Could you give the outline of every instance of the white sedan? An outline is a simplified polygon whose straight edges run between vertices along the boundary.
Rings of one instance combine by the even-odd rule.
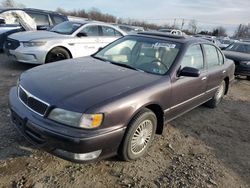
[[[74,58],[92,55],[94,53],[98,51],[98,49],[103,47],[117,39],[127,34],[120,29],[114,26],[100,22],[90,21],[68,21],[60,24],[56,26],[49,31],[38,31],[22,32],[13,34],[9,36],[5,44],[5,51],[10,57],[16,61],[25,63],[38,64],[42,64],[61,60],[65,59]]]

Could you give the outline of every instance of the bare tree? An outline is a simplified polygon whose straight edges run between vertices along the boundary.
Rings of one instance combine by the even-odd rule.
[[[197,22],[197,21],[193,19],[194,20],[190,20],[189,25],[190,32],[193,34],[196,34],[197,32],[198,27]]]
[[[247,25],[240,24],[236,30],[234,36],[234,37],[239,38],[249,38],[250,36],[250,25],[249,23],[247,27]]]
[[[25,5],[20,3],[16,3],[14,0],[3,0],[0,5],[0,7],[5,8],[24,8],[25,6]]]

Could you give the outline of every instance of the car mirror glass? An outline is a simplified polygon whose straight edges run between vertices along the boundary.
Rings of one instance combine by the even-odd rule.
[[[1,18],[0,19],[0,24],[6,24],[5,19]]]
[[[194,77],[199,77],[200,75],[200,70],[197,69],[192,67],[186,67],[182,68],[179,72],[178,76],[181,77],[179,76]]]
[[[83,32],[79,33],[75,36],[80,37],[87,37],[88,36],[87,33]]]

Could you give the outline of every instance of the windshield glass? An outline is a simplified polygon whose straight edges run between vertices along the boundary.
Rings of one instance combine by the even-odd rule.
[[[75,22],[65,22],[61,23],[52,28],[50,31],[55,32],[61,34],[69,35],[73,34],[76,30],[82,26],[83,24]]]
[[[250,54],[250,42],[249,44],[243,43],[234,43],[232,44],[225,49],[228,51],[233,51],[237,52],[246,53]]]
[[[116,64],[125,67],[143,71],[149,73],[162,75],[166,73],[169,69],[173,63],[179,51],[181,45],[178,43],[166,40],[162,40],[149,38],[145,37],[135,37],[129,36],[131,37],[125,37],[113,43],[102,50],[93,56],[96,58]]]

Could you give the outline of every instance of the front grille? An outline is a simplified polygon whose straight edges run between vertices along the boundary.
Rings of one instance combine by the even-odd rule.
[[[8,38],[7,39],[5,43],[5,49],[14,50],[16,49],[20,46],[20,42],[16,40]]]
[[[34,96],[20,86],[18,88],[18,95],[20,100],[29,108],[33,111],[43,116],[46,112],[49,106],[48,104]]]

